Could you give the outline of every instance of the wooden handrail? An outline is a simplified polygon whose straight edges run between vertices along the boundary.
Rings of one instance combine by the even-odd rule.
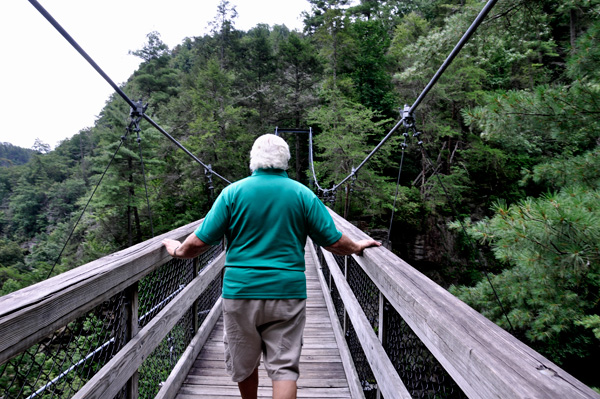
[[[318,276],[329,316],[334,332],[335,339],[339,350],[347,380],[349,384],[350,394],[351,398],[356,399],[365,399],[364,392],[355,366],[353,362],[352,355],[345,339],[343,328],[338,318],[333,300],[329,294],[329,284],[322,271],[320,265],[319,257],[312,241],[309,237],[309,245],[311,249],[311,256],[318,269]]]
[[[469,398],[570,398],[600,398],[598,394],[538,353],[486,318],[383,247],[366,249],[363,256],[352,256],[392,305]],[[338,228],[354,240],[365,239],[367,235],[335,213],[330,211]]]
[[[192,233],[201,221],[197,221],[121,251],[109,255],[72,270],[0,298],[0,365],[22,352],[67,323],[86,313],[109,298],[133,284],[171,259],[161,243],[163,238],[181,239]]]
[[[362,310],[358,301],[354,295],[344,276],[337,265],[333,255],[327,251],[323,251],[324,257],[341,298],[344,303],[344,307],[350,318],[355,331],[378,384],[379,389],[385,398],[412,399],[410,394],[398,375],[393,365],[386,354],[382,345]]]
[[[225,254],[221,253],[217,259],[197,276],[172,300],[135,336],[97,373],[77,392],[73,399],[113,399],[130,378],[138,369],[180,319],[190,308],[196,299],[222,271],[225,263]]]

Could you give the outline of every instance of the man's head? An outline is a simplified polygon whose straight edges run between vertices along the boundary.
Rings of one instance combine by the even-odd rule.
[[[266,134],[257,138],[253,145],[250,155],[250,168],[252,172],[258,169],[266,169],[270,168],[288,170],[288,162],[290,158],[290,153],[288,145],[282,138],[272,134]]]

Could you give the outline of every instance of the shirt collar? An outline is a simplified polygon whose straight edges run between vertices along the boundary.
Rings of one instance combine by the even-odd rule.
[[[289,177],[286,171],[282,169],[278,169],[272,168],[265,169],[261,168],[256,170],[252,173],[252,176],[267,175],[277,175],[285,177]]]

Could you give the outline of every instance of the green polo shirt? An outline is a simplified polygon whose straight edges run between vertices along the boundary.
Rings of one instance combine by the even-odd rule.
[[[250,176],[230,185],[223,190],[199,227],[195,231],[196,236],[205,243],[213,245],[219,242],[224,235],[227,239],[226,266],[223,287],[223,297],[230,299],[263,299],[306,298],[306,286],[304,252],[307,235],[320,246],[329,246],[338,241],[342,234],[336,227],[326,208],[316,195],[305,186],[289,178],[285,171],[278,169],[259,169]]]

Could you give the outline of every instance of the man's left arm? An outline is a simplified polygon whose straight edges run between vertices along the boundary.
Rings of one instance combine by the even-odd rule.
[[[210,245],[205,243],[196,236],[195,233],[191,233],[182,243],[176,240],[168,239],[164,239],[162,242],[166,249],[169,254],[170,255],[176,258],[182,258],[186,259],[193,258],[201,254],[209,249]]]

